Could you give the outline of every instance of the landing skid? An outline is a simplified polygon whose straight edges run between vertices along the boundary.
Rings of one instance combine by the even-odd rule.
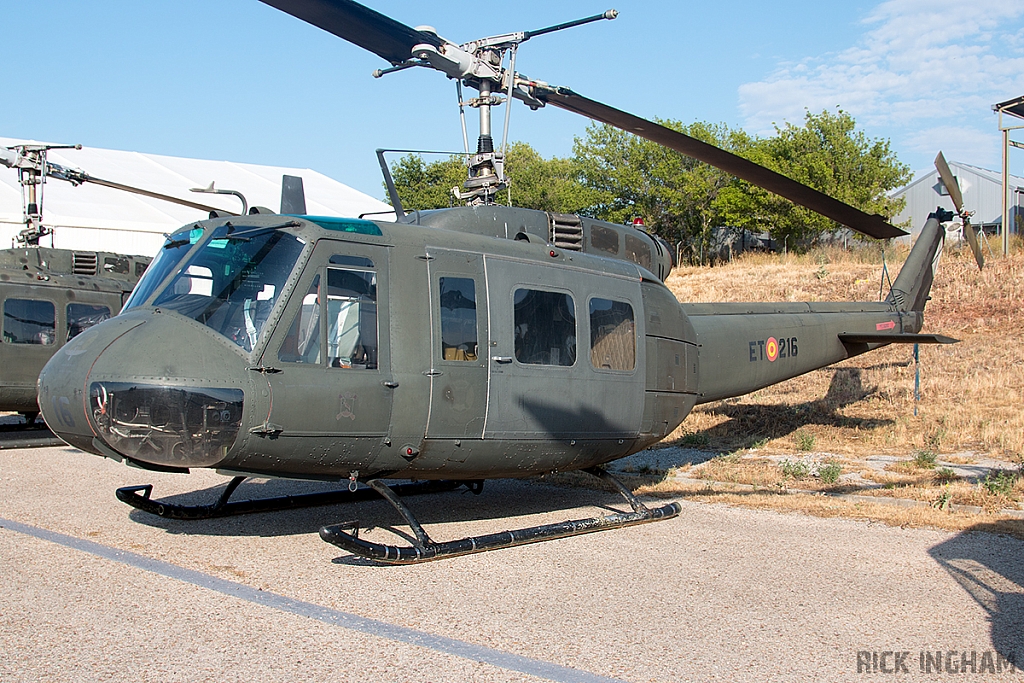
[[[230,502],[229,498],[247,477],[237,475],[229,483],[218,500],[214,504],[189,506],[151,499],[152,484],[123,487],[116,490],[116,495],[119,500],[142,511],[168,519],[185,520],[200,520],[252,513],[296,509],[376,499],[376,489],[360,488],[355,491],[347,489],[317,493]],[[401,495],[411,495],[449,491],[465,483],[472,488],[480,482],[434,481],[426,481],[392,486],[389,490]]]
[[[574,520],[437,543],[432,541],[421,525],[393,490],[378,480],[367,481],[368,485],[388,501],[400,513],[411,528],[416,538],[412,546],[394,546],[370,542],[359,538],[360,523],[356,521],[322,527],[319,533],[323,540],[359,556],[383,564],[410,564],[510,547],[672,518],[680,514],[681,506],[674,502],[655,508],[648,508],[610,474],[597,468],[590,468],[585,471],[612,485],[629,503],[633,511],[629,513],[622,512],[606,516]]]

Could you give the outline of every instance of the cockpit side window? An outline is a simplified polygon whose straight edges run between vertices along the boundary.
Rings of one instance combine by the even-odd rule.
[[[294,318],[288,333],[279,351],[279,361],[286,362],[317,364],[321,363],[321,337],[319,293],[320,287],[320,275],[316,274],[307,292],[303,297],[301,308]]]
[[[326,309],[327,335],[327,360],[329,366],[339,368],[376,370],[378,365],[377,274],[370,260],[362,259],[369,265],[354,265],[346,267],[328,266],[327,271]]]
[[[66,308],[67,330],[67,342],[90,327],[111,317],[110,308],[104,305],[98,305],[79,303],[69,303]]]

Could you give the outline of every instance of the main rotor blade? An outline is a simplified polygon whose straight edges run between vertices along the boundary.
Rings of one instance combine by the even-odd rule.
[[[294,16],[376,54],[396,66],[412,58],[412,48],[417,45],[427,43],[439,48],[442,43],[436,35],[416,30],[351,0],[262,0],[262,2]]]
[[[537,97],[547,103],[640,136],[720,169],[814,211],[867,236],[878,238],[902,237],[906,232],[889,224],[881,215],[871,215],[837,200],[821,192],[734,154],[666,127],[584,97],[565,88],[554,90],[537,90]]]
[[[218,212],[222,214],[237,215],[236,213],[192,201],[123,184],[98,178],[85,173],[68,173],[69,178],[73,175],[76,182],[85,183],[90,183],[169,202],[206,212]]]

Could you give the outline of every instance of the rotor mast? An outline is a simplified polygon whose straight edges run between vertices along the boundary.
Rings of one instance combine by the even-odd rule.
[[[47,162],[47,152],[52,149],[81,149],[81,145],[24,144],[8,148],[0,148],[0,164],[16,169],[22,189],[24,222],[26,226],[18,235],[16,239],[18,244],[26,246],[38,246],[41,238],[51,234],[51,230],[45,227],[42,221],[43,209],[43,186],[48,176],[69,180],[64,174],[65,168]]]
[[[22,188],[24,220],[26,226],[15,238],[19,246],[37,247],[41,238],[52,234],[53,230],[43,225],[43,187],[48,177],[66,181],[74,186],[90,183],[166,201],[207,212],[232,213],[211,206],[95,177],[80,170],[65,167],[47,160],[48,151],[56,149],[82,149],[82,145],[22,144],[9,147],[0,147],[0,165],[17,170]],[[212,182],[209,188],[192,190],[197,191],[238,195],[243,204],[243,214],[246,207],[246,200],[238,192],[227,190],[214,190]]]
[[[506,112],[504,135],[506,139],[500,149],[495,149],[492,128],[493,107],[505,103],[513,96],[522,99],[533,109],[541,107],[545,104],[518,87],[523,81],[515,71],[515,55],[519,45],[532,37],[605,19],[615,19],[619,13],[613,9],[600,14],[536,30],[504,34],[457,45],[439,36],[431,26],[421,26],[414,29],[434,40],[415,45],[412,50],[413,59],[397,64],[391,69],[373,73],[378,76],[412,66],[427,66],[443,72],[468,87],[478,90],[479,95],[464,103],[479,110],[479,133],[476,152],[468,161],[468,177],[460,190],[455,191],[457,198],[470,205],[492,204],[497,193],[508,187],[508,179],[504,171],[504,156],[508,130],[508,117]],[[503,67],[506,54],[511,51],[512,56],[508,70]]]

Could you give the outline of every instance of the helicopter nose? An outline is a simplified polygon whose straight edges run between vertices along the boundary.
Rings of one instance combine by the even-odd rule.
[[[64,441],[87,452],[146,465],[175,468],[210,467],[224,459],[237,438],[243,418],[246,389],[250,387],[244,369],[248,364],[239,351],[175,316],[150,310],[128,312],[87,330],[59,350],[45,366],[38,381],[38,400],[48,426]]]

